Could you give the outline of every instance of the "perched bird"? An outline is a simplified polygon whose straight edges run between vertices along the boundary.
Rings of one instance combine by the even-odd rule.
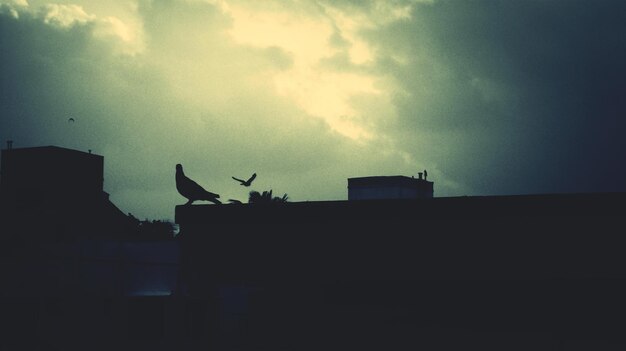
[[[176,164],[176,188],[180,194],[188,199],[187,206],[197,200],[205,200],[210,201],[216,204],[222,204],[218,199],[220,196],[217,194],[206,191],[205,189],[194,181],[187,177],[185,175],[181,164]]]
[[[256,178],[256,173],[254,173],[248,180],[244,181],[244,180],[233,177],[231,177],[235,180],[240,182],[242,186],[249,187],[254,179]]]

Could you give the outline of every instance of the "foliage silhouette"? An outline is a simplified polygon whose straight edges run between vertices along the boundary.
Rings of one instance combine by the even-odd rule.
[[[162,220],[147,220],[139,222],[139,226],[137,228],[137,237],[145,239],[170,239],[174,237],[174,233],[175,231],[173,223],[168,221]]]
[[[263,191],[263,193],[259,193],[258,191],[252,191],[249,193],[249,197],[248,204],[265,204],[280,203],[284,203],[288,202],[288,196],[286,193],[281,197],[272,197],[272,190],[267,191]]]
[[[166,220],[152,220],[146,219],[142,221],[138,219],[130,213],[126,216],[133,222],[131,234],[133,239],[150,240],[173,239],[175,232],[175,226],[173,222]]]

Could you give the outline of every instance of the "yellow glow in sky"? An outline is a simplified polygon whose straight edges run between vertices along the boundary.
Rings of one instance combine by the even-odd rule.
[[[319,67],[320,61],[339,53],[340,49],[332,46],[330,40],[335,31],[329,18],[321,16],[304,18],[296,14],[278,11],[251,11],[243,7],[229,6],[225,8],[233,18],[233,25],[230,34],[237,43],[261,48],[278,47],[292,57],[293,63],[291,67],[276,74],[273,79],[278,93],[289,98],[308,114],[325,120],[333,130],[353,139],[368,138],[372,134],[353,120],[360,114],[350,104],[351,97],[360,94],[381,94],[373,87],[374,77],[365,74],[341,73]],[[354,44],[348,50],[351,61],[358,65],[371,59],[371,52],[365,43],[353,40]],[[350,30],[356,25],[344,18],[342,23]],[[354,34],[347,30],[352,40]]]

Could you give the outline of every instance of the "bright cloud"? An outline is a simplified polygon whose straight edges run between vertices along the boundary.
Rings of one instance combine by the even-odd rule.
[[[389,91],[382,91],[376,88],[376,82],[384,78],[366,69],[374,61],[374,53],[368,42],[359,36],[360,31],[398,20],[410,18],[411,4],[390,4],[382,1],[375,2],[373,11],[363,11],[350,14],[344,9],[327,4],[307,7],[308,11],[293,11],[287,6],[282,6],[272,3],[265,8],[254,7],[250,8],[241,3],[231,4],[222,1],[222,7],[233,19],[233,25],[229,33],[237,43],[265,48],[277,47],[291,55],[293,63],[289,69],[278,72],[272,78],[279,94],[296,102],[306,113],[324,120],[336,132],[355,140],[370,139],[376,135],[376,131],[359,122],[366,118],[393,118],[393,108],[379,112],[377,116],[367,115],[367,111],[358,110],[351,102],[354,97],[366,94],[375,99],[388,100]],[[366,68],[356,72],[345,72],[321,67],[321,62],[343,53],[347,54],[350,66]],[[338,46],[336,42],[337,35],[344,44]]]
[[[363,73],[358,74],[329,71],[319,67],[321,61],[339,53],[340,49],[332,44],[332,36],[336,34],[335,23],[321,13],[312,16],[301,13],[294,14],[282,7],[270,6],[263,10],[256,9],[252,10],[240,5],[224,7],[233,19],[233,25],[229,33],[237,43],[264,48],[277,47],[291,55],[293,62],[290,68],[277,73],[273,78],[277,92],[281,95],[294,101],[308,114],[323,119],[331,128],[345,136],[355,139],[371,137],[372,133],[355,120],[360,113],[350,104],[351,96],[366,93],[375,95],[383,93],[374,88],[375,76]],[[362,64],[372,57],[368,47],[363,41],[355,40],[354,25],[343,16],[337,15],[342,20],[341,24],[346,30],[352,42],[349,49],[350,58],[353,63]]]
[[[96,16],[87,14],[81,6],[75,5],[68,5],[50,4],[45,6],[42,10],[45,24],[46,23],[57,25],[64,27],[70,27],[77,23],[84,23],[92,21],[96,18]]]

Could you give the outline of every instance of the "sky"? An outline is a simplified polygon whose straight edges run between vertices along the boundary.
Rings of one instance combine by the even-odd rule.
[[[426,168],[437,197],[580,192],[626,191],[626,1],[618,0],[338,0],[115,0],[99,1],[77,0],[0,0],[0,144],[12,139],[14,148],[52,145],[92,152],[105,157],[104,189],[119,208],[140,218],[174,219],[174,206],[187,201],[175,191],[175,164],[182,163],[186,174],[210,191],[220,194],[223,200],[236,199],[246,202],[249,190],[272,190],[277,196],[287,193],[291,201],[347,200],[347,178],[380,175],[416,176]],[[243,188],[230,177],[247,178],[255,171],[258,175],[251,188]]]

